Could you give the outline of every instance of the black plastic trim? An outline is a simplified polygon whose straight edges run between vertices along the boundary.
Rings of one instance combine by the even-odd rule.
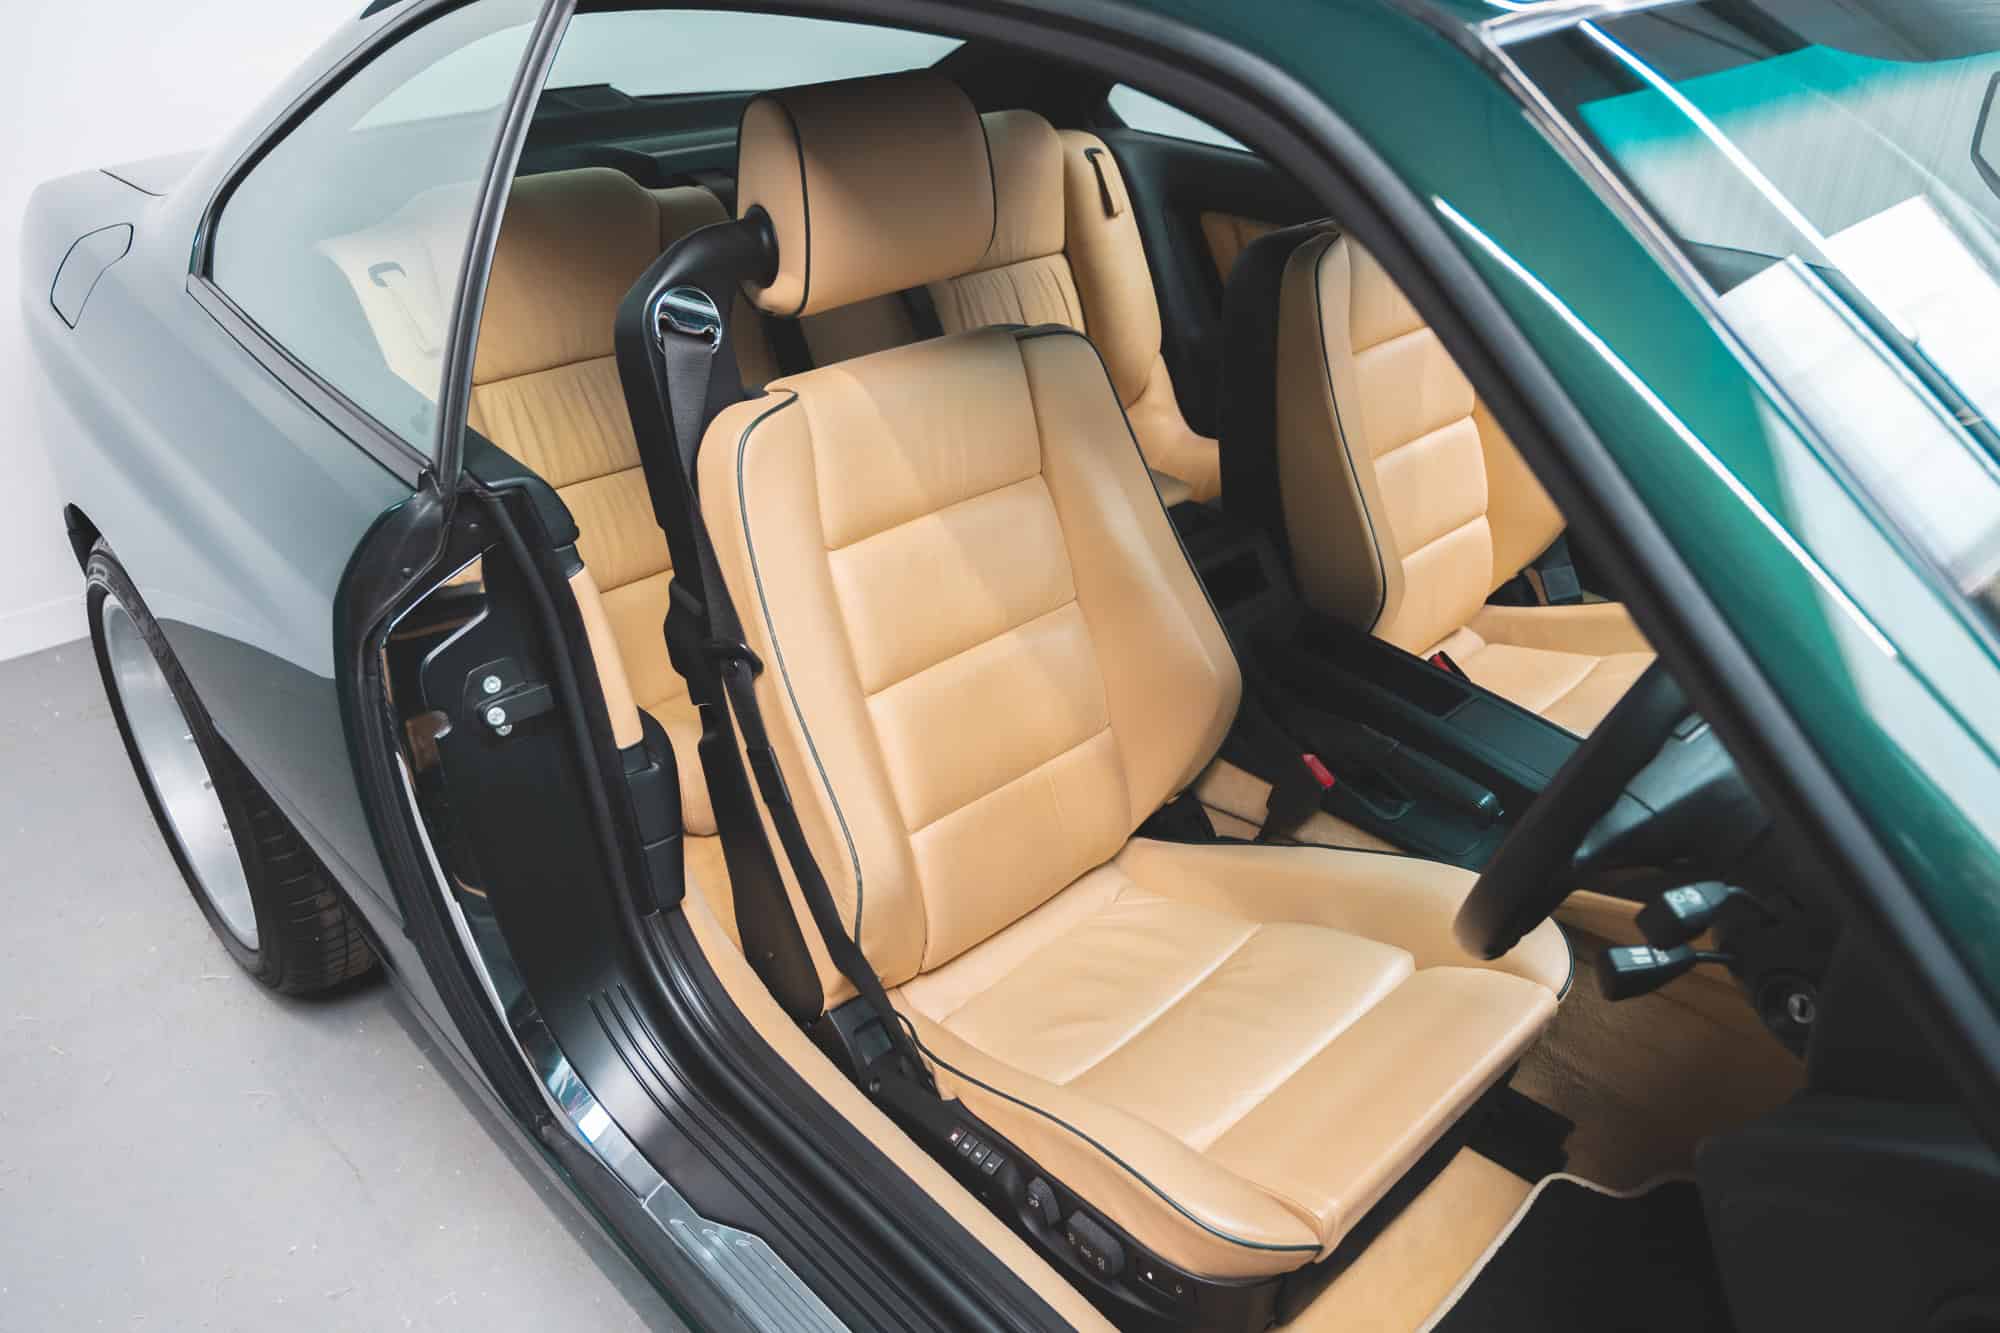
[[[925,1237],[952,1236],[959,1245],[985,1249],[922,1187],[889,1160],[844,1115],[832,1109],[764,1039],[740,1011],[712,969],[683,914],[667,913],[647,919],[648,957],[669,1007],[698,1037],[708,1073],[733,1094],[733,1100],[768,1133],[801,1156],[840,1164],[826,1173],[825,1187],[842,1193],[852,1207]],[[968,1302],[965,1326],[1065,1329],[1070,1326],[998,1260],[986,1269],[944,1267],[914,1244],[900,1256],[907,1262],[921,1261]],[[1003,1303],[995,1281],[1010,1288]]]
[[[476,349],[490,272],[505,207],[536,103],[574,8],[575,0],[545,0],[545,7],[520,61],[485,169],[477,210],[467,237],[453,308],[450,339],[445,349],[437,423],[437,469],[448,498],[456,494],[455,481],[462,463],[461,451],[468,418]]]

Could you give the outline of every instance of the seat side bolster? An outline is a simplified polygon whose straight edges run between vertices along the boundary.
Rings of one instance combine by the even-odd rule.
[[[1296,1209],[1142,1120],[1096,1100],[996,1061],[906,1006],[945,1097],[955,1097],[1103,1215],[1114,1218],[1140,1242],[1166,1260],[1195,1274],[1215,1278],[1253,1278],[1291,1271],[1320,1251],[1324,1238]]]
[[[609,717],[615,746],[623,750],[641,742],[643,733],[623,659],[604,609],[598,588],[587,566],[580,566],[570,579],[572,594],[575,598]]]
[[[1108,371],[1088,339],[1066,328],[1022,333],[1019,343],[1040,430],[1045,480],[1062,524],[1081,607],[1087,619],[1127,777],[1133,829],[1171,795],[1190,784],[1218,749],[1236,714],[1241,694],[1241,674],[1216,613],[1164,513],[1129,425],[1107,386]]]
[[[1487,475],[1489,524],[1493,545],[1493,565],[1489,591],[1501,587],[1534,561],[1564,531],[1565,519],[1482,399],[1474,407],[1473,422],[1478,432]]]
[[[780,390],[730,406],[717,416],[705,435],[696,463],[703,516],[748,645],[765,666],[754,684],[761,712],[802,827],[835,900],[875,968],[892,984],[920,967],[927,923],[904,831],[866,712],[830,577],[814,467],[808,408],[795,392]],[[853,988],[830,962],[783,855],[778,861],[814,956],[829,1007],[853,996]],[[765,814],[766,832],[772,846],[779,845]]]
[[[1343,406],[1357,403],[1348,317],[1349,257],[1337,234],[1326,233],[1311,238],[1293,252],[1280,281],[1277,317],[1274,437],[1278,490],[1295,573],[1305,600],[1315,608],[1364,630],[1391,616],[1404,598],[1402,560],[1373,482],[1373,467],[1353,452],[1368,449],[1362,421],[1342,417]]]

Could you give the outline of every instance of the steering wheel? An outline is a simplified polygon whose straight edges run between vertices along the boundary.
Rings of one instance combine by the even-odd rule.
[[[1624,797],[1627,788],[1653,760],[1691,711],[1678,684],[1658,661],[1647,669],[1606,718],[1572,754],[1491,858],[1456,917],[1453,930],[1460,945],[1480,958],[1497,959],[1554,912],[1575,886],[1573,859],[1600,820]]]

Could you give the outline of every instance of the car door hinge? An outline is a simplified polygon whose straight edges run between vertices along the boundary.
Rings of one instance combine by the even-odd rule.
[[[508,738],[521,723],[553,712],[555,707],[553,690],[546,682],[530,679],[517,660],[504,656],[482,665],[467,674],[462,695],[464,717],[474,719],[495,737]]]

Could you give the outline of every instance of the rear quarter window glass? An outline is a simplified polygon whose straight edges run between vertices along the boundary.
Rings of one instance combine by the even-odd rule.
[[[505,104],[541,6],[540,0],[476,0],[408,33],[352,74],[264,153],[236,183],[216,219],[208,276],[265,334],[387,428],[427,454],[435,443],[443,360],[479,188]]]
[[[1166,102],[1126,85],[1118,84],[1113,87],[1107,97],[1108,106],[1127,127],[1152,133],[1244,151],[1248,151],[1247,146],[1198,118]]]

